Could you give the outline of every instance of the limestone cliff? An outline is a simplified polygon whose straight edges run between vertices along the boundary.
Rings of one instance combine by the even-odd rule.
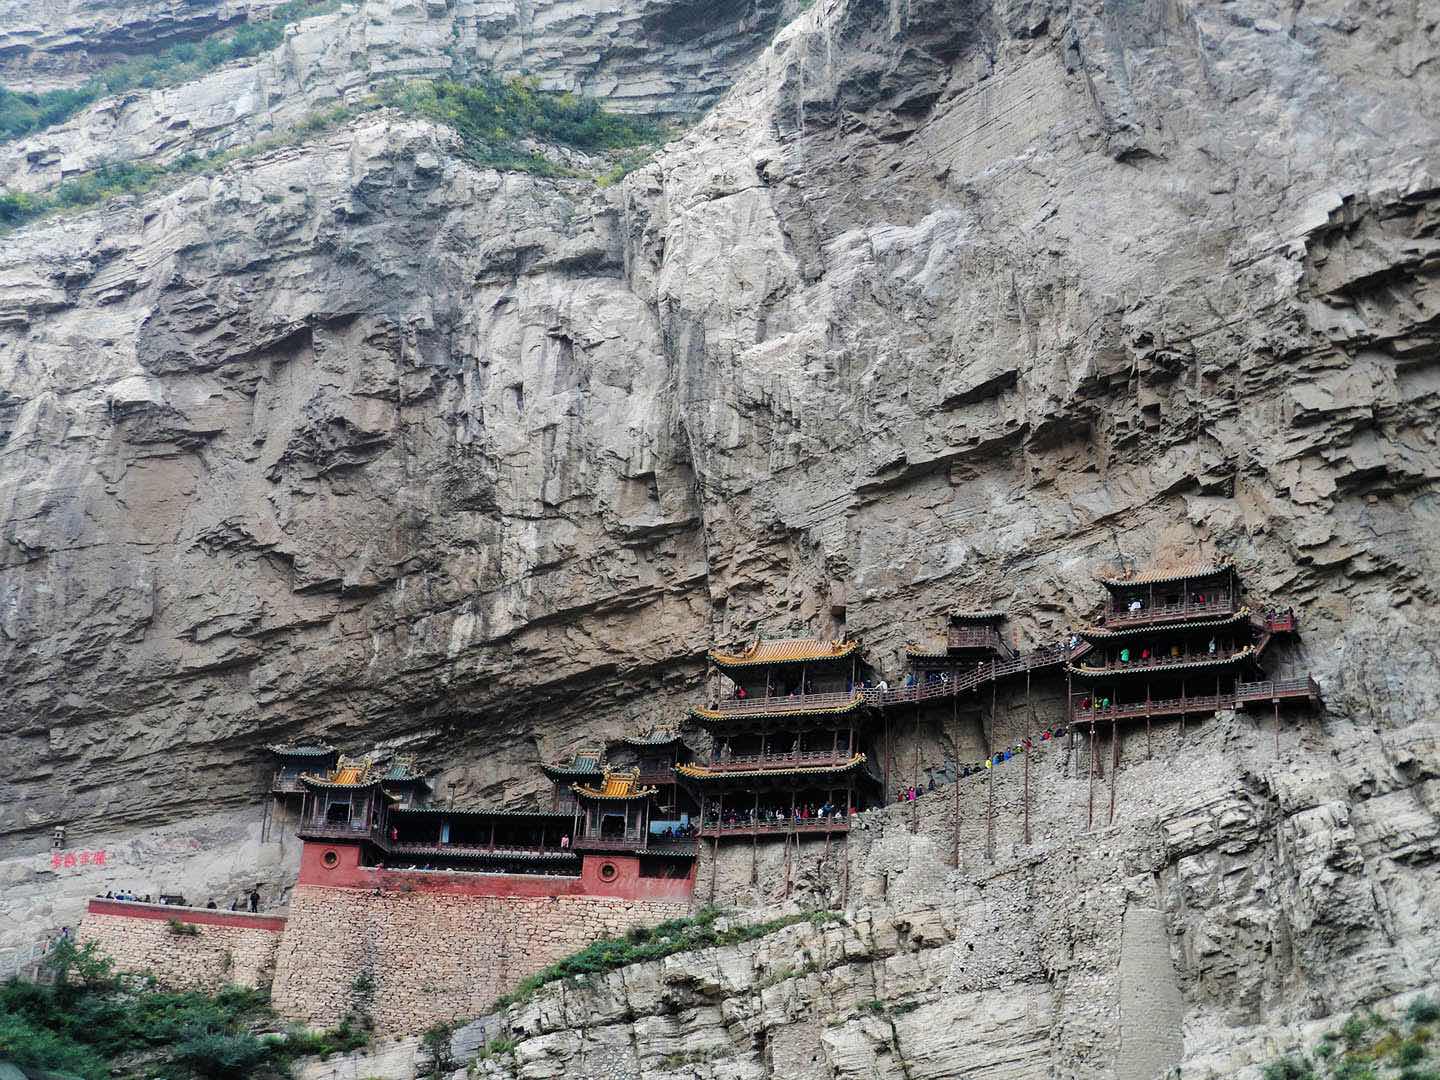
[[[1305,804],[1198,776],[1190,793],[1123,775],[1124,822],[1156,843],[1197,792],[1258,807],[1248,833],[1187,865],[1220,904],[1260,852],[1316,847],[1325,854],[1296,888],[1304,917],[1212,941],[1181,886],[1159,905],[1187,1002],[1252,1000],[1183,966],[1184,950],[1214,951],[1243,981],[1266,969],[1256,956],[1322,956],[1365,940],[1364,971],[1315,1005],[1305,976],[1277,976],[1253,992],[1295,1014],[1414,985],[1408,959],[1434,924],[1436,717],[1437,244],[1440,28],[1426,6],[1265,2],[1162,4],[831,0],[799,5],[367,3],[298,23],[280,50],[175,88],[125,95],[0,150],[7,188],[36,191],[109,158],[164,161],[256,139],[397,75],[490,67],[671,117],[709,111],[618,187],[475,169],[446,129],[383,111],[159,192],[11,232],[0,255],[0,742],[10,766],[0,785],[0,867],[18,936],[64,921],[107,878],[52,873],[44,845],[57,823],[79,844],[135,853],[114,878],[226,888],[287,857],[258,847],[262,744],[295,736],[412,747],[458,798],[522,800],[536,789],[533,758],[677,712],[698,689],[705,644],[800,629],[858,634],[876,665],[894,673],[900,646],[957,603],[1007,608],[1022,640],[1049,640],[1094,611],[1097,568],[1163,551],[1232,555],[1257,601],[1295,604],[1305,644],[1271,665],[1307,667],[1325,684],[1328,712],[1305,728],[1307,754],[1344,763]],[[123,24],[232,17],[231,6],[135,4],[95,19],[87,51],[124,53]],[[31,43],[5,72],[70,72],[65,35],[35,32],[31,5],[8,5],[1,40]],[[1405,837],[1378,863],[1348,807],[1387,795],[1404,805]],[[1332,911],[1330,896],[1408,897],[1403,923]],[[1080,875],[1114,865],[1115,849],[1088,841],[1068,855]],[[1065,907],[1058,882],[1039,880],[1026,904]],[[1196,1056],[1230,1039],[1220,1027],[1195,1034]],[[1135,865],[1186,866],[1183,845]],[[1122,932],[1118,899],[1104,911],[1104,933]],[[1033,810],[1073,822],[1074,800]]]

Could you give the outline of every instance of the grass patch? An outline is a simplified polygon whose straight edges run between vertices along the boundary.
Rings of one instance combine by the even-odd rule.
[[[199,929],[196,925],[182,922],[177,918],[172,917],[167,920],[167,929],[172,935],[181,936],[199,936]]]
[[[62,122],[97,100],[132,89],[165,87],[188,81],[233,60],[267,52],[281,43],[288,25],[298,20],[338,9],[340,0],[292,0],[273,9],[268,20],[246,23],[233,30],[220,32],[198,42],[181,43],[156,54],[131,59],[105,68],[80,87],[35,93],[19,92],[0,87],[0,142],[11,141]]]
[[[1373,1010],[1352,1014],[1336,1029],[1325,1033],[1314,1047],[1311,1057],[1296,1051],[1268,1063],[1262,1069],[1263,1080],[1440,1080],[1440,1069],[1431,1050],[1432,1030],[1426,1025],[1440,1015],[1440,1008],[1424,995],[1413,998],[1399,1019],[1385,1017]]]
[[[522,980],[515,989],[497,999],[492,1009],[499,1009],[528,1000],[543,986],[568,977],[604,974],[632,964],[655,960],[678,953],[716,946],[731,945],[760,938],[792,925],[804,922],[819,926],[840,921],[842,917],[835,912],[819,911],[797,914],[755,924],[718,928],[717,923],[725,911],[708,905],[693,916],[668,921],[651,928],[634,928],[621,938],[602,939]]]
[[[44,217],[66,211],[86,209],[118,196],[145,193],[171,181],[197,175],[213,175],[233,162],[265,153],[283,146],[299,144],[315,134],[335,126],[360,112],[362,108],[339,107],[311,115],[293,128],[247,145],[205,156],[185,155],[168,164],[156,166],[143,163],[117,163],[103,165],[48,192],[0,194],[0,233]]]
[[[506,81],[486,75],[463,82],[451,80],[420,80],[386,86],[379,91],[380,100],[386,105],[445,124],[460,134],[466,159],[481,166],[553,176],[565,175],[569,172],[525,144],[528,140],[590,153],[655,146],[668,131],[652,121],[606,112],[596,100],[567,93],[551,93],[537,90],[531,80],[517,79]],[[626,155],[600,179],[612,184],[644,160],[645,154]]]
[[[648,159],[650,149],[664,136],[664,129],[650,122],[606,113],[593,99],[537,91],[524,80],[503,81],[485,76],[475,82],[427,81],[388,85],[363,101],[314,113],[290,128],[243,146],[203,156],[186,155],[164,165],[129,162],[106,164],[43,193],[0,193],[0,232],[53,214],[92,207],[118,196],[146,193],[164,184],[193,175],[213,175],[230,164],[286,146],[297,145],[360,114],[385,106],[451,126],[462,137],[462,156],[476,165],[553,177],[583,175],[560,166],[523,144],[527,139],[591,153],[629,148],[610,169],[594,178],[602,187],[616,182]],[[265,198],[273,204],[284,199],[272,193]]]
[[[170,1080],[279,1080],[290,1075],[290,1063],[301,1057],[363,1046],[367,1037],[345,1027],[321,1034],[295,1029],[287,1035],[273,1035],[279,1024],[262,992],[234,987],[212,994],[166,991],[147,978],[117,977],[111,964],[90,942],[81,948],[64,941],[46,961],[56,974],[56,984],[47,987],[14,979],[0,986],[0,1058],[27,1068],[65,1073],[88,1080],[109,1080],[113,1076],[163,1076]]]

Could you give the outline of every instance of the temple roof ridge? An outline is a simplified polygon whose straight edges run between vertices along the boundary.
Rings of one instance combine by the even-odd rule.
[[[708,652],[708,658],[719,667],[742,667],[781,664],[831,661],[851,656],[859,647],[858,641],[812,637],[796,637],[770,639],[758,638],[744,650],[736,653],[728,653],[713,649]]]

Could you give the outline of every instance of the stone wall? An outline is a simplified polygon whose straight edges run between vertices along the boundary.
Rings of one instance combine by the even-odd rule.
[[[363,971],[373,978],[372,1013],[379,1033],[414,1033],[437,1023],[480,1014],[521,979],[597,938],[687,914],[686,902],[558,895],[545,897],[459,895],[423,889],[372,891],[300,884],[292,894],[288,929],[281,944],[272,1000],[281,1014],[318,1027],[334,1025],[359,1001],[353,984]]]
[[[81,922],[77,938],[82,944],[92,942],[124,972],[148,972],[169,988],[215,991],[229,985],[268,987],[273,976],[276,952],[286,920],[276,916],[94,900]],[[172,920],[189,929],[177,933]]]

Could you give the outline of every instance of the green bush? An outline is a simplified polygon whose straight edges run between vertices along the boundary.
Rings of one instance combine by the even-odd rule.
[[[1440,1019],[1440,1004],[1424,994],[1411,1000],[1406,1010],[1406,1017],[1412,1024],[1430,1024]]]
[[[1263,1080],[1314,1080],[1314,1071],[1308,1060],[1302,1056],[1287,1056],[1267,1064],[1262,1070]]]
[[[258,1068],[270,1058],[271,1048],[249,1032],[231,1033],[208,1031],[195,1031],[174,1046],[171,1055],[172,1060],[202,1076],[224,1080],[252,1077]]]
[[[492,1009],[499,1009],[528,999],[544,985],[570,976],[602,974],[631,964],[659,959],[680,952],[753,940],[801,922],[810,922],[817,926],[840,920],[840,916],[830,912],[820,911],[789,916],[756,924],[732,926],[722,931],[715,925],[724,912],[716,907],[705,907],[693,916],[664,922],[644,932],[630,931],[624,938],[602,939],[522,980],[513,990],[497,999]]]
[[[662,138],[665,130],[651,121],[608,113],[593,99],[537,90],[532,82],[520,78],[506,82],[488,75],[463,83],[451,80],[421,80],[386,86],[378,94],[383,103],[410,114],[423,116],[451,127],[461,136],[466,159],[483,166],[531,172],[543,175],[559,175],[563,170],[522,144],[528,139],[590,153],[652,145]]]
[[[286,26],[303,18],[338,9],[339,0],[292,0],[273,9],[266,21],[245,24],[232,31],[222,32],[197,43],[182,43],[157,54],[139,57],[105,68],[80,87],[47,91],[37,94],[18,92],[0,87],[0,142],[9,141],[62,122],[98,99],[136,88],[155,88],[183,83],[230,61],[271,50],[283,40]]]

